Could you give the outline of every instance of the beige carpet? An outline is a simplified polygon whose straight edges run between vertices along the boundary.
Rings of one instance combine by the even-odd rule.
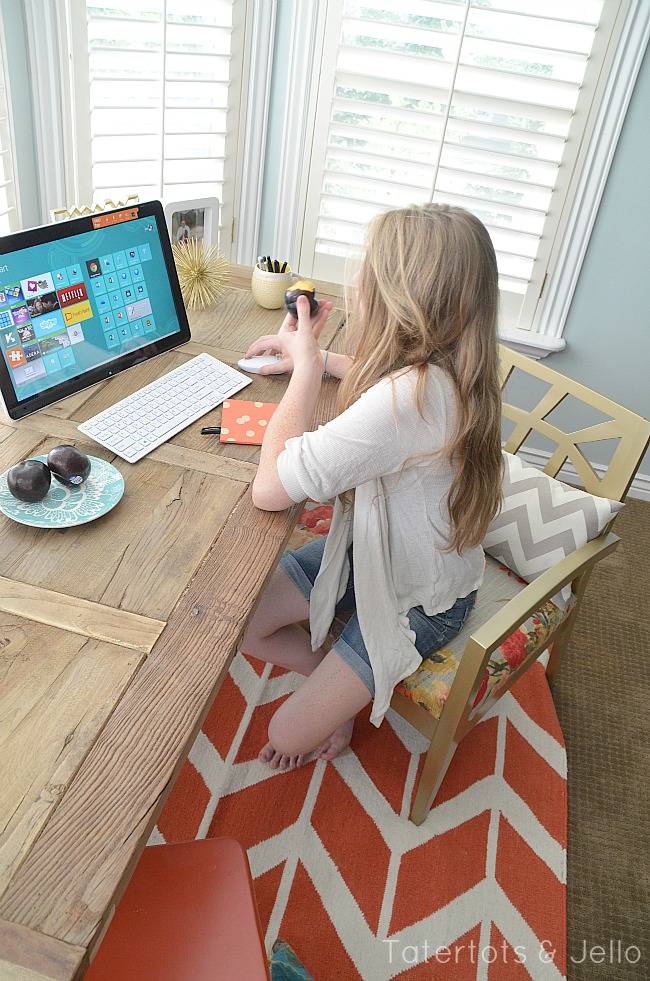
[[[601,563],[592,576],[573,638],[555,685],[554,699],[567,746],[569,809],[568,865],[568,981],[641,981],[650,977],[650,655],[648,601],[650,586],[650,503],[631,499],[616,521],[614,531],[622,540],[616,552]]]

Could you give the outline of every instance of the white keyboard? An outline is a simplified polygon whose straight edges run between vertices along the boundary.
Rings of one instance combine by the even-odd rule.
[[[204,352],[79,425],[78,429],[128,462],[134,463],[250,383],[252,379]]]

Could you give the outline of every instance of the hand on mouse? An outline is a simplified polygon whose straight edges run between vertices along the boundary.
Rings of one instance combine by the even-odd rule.
[[[285,373],[294,371],[294,361],[285,343],[283,335],[297,332],[298,319],[287,313],[276,335],[264,335],[251,344],[245,354],[245,359],[262,354],[278,354],[282,356],[276,363],[261,367],[259,371],[260,375]],[[333,306],[332,302],[319,300],[319,309],[317,314],[313,319],[309,319],[309,304],[306,300],[307,317],[314,340],[317,341]]]

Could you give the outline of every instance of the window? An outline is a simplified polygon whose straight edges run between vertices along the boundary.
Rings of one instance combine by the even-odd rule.
[[[67,0],[56,7],[51,31],[60,43],[51,56],[55,67],[33,67],[44,74],[35,103],[37,119],[60,118],[56,101],[64,107],[63,125],[40,150],[40,171],[52,170],[53,144],[57,143],[61,177],[43,192],[43,210],[68,205],[124,199],[129,193],[137,193],[141,200],[160,198],[171,201],[227,196],[232,201],[238,132],[237,117],[239,86],[233,79],[241,76],[243,26],[240,30],[234,0],[117,0],[103,5],[92,0]],[[30,45],[43,27],[35,12],[27,20]]]
[[[560,222],[570,206],[570,192],[598,84],[622,4],[615,0],[417,0],[405,6],[401,0],[330,0],[325,31],[325,46],[316,104],[314,145],[309,172],[299,262],[301,271],[322,278],[342,282],[345,259],[356,251],[366,222],[384,208],[434,200],[467,207],[485,222],[495,246],[500,272],[502,327],[531,329],[545,282]]]
[[[11,132],[9,116],[9,101],[7,93],[6,55],[1,42],[5,35],[3,31],[0,38],[0,236],[18,230],[20,224],[17,208]]]
[[[93,196],[98,200],[136,190],[142,199],[162,196],[172,200],[212,196],[223,197],[229,93],[232,21],[232,0],[142,0],[123,9],[98,5],[90,0],[86,3],[90,92],[90,137]]]

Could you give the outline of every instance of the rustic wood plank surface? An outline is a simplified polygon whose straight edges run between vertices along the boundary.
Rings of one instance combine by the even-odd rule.
[[[165,621],[137,615],[105,605],[89,602],[74,596],[70,596],[23,583],[0,577],[0,610],[97,639],[148,653],[165,626]]]
[[[210,553],[170,619],[167,628],[88,755],[76,778],[0,900],[0,916],[72,943],[90,944],[99,920],[119,887],[123,863],[131,860],[132,836],[146,837],[154,825],[159,806],[202,722],[260,593],[259,568],[273,565],[272,560],[292,531],[286,513],[261,515],[249,506],[248,494]],[[34,895],[33,884],[44,876],[57,896],[56,907]],[[107,832],[99,844],[89,832],[100,814]],[[65,835],[69,851],[63,862],[55,844]],[[84,884],[69,877],[70,864],[77,868]]]
[[[43,936],[18,925],[0,921],[0,976],[3,981],[67,981],[76,971],[85,953],[83,948],[74,947],[49,937]]]
[[[69,784],[80,764],[143,659],[141,652],[96,641],[57,628],[38,625],[8,614],[0,614],[0,635],[3,639],[0,686],[0,895]]]
[[[246,487],[246,483],[221,476],[163,463],[151,455],[133,466],[117,459],[102,448],[97,448],[97,456],[110,457],[125,477],[125,493],[116,507],[97,521],[64,529],[38,529],[7,521],[0,539],[0,569],[12,580],[156,619],[165,619],[212,541]],[[38,448],[44,452],[57,442],[48,438]],[[92,449],[87,443],[76,442],[86,450]]]
[[[277,331],[283,312],[262,310],[250,297],[250,269],[233,267],[230,289],[217,305],[192,317],[191,342],[20,421],[0,426],[0,468],[47,451],[59,442],[70,442],[119,468],[125,479],[125,495],[113,510],[88,525],[59,530],[29,528],[0,516],[0,757],[0,976],[23,981],[70,981],[81,978],[214,698],[252,613],[293,528],[298,507],[272,515],[253,508],[249,488],[259,456],[259,447],[228,444],[200,434],[202,424],[220,424],[219,408],[132,466],[78,433],[78,423],[203,350],[233,365],[256,336]],[[238,397],[277,403],[286,389],[287,376],[257,377]],[[313,426],[332,416],[338,384],[324,382]],[[345,316],[334,309],[321,337],[322,345],[339,346]],[[340,300],[340,290],[325,285],[318,295]]]

